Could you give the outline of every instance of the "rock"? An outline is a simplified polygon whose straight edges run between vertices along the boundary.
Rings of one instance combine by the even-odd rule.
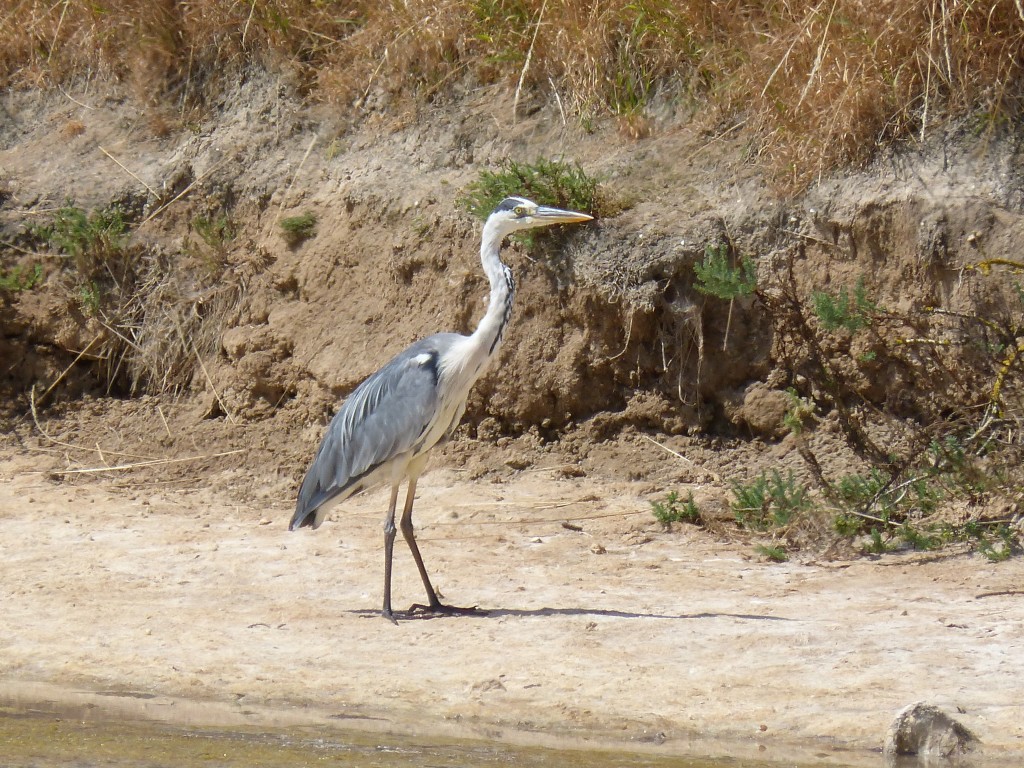
[[[897,714],[887,733],[883,751],[889,758],[901,755],[916,755],[926,763],[931,758],[953,758],[971,751],[978,742],[977,737],[964,726],[937,707],[923,702],[917,702],[906,707]]]
[[[731,397],[724,398],[723,406],[727,418],[735,424],[747,426],[753,434],[773,439],[784,437],[790,431],[784,422],[784,417],[792,405],[791,399],[785,392],[773,388],[762,382],[755,382],[741,392],[734,392]]]

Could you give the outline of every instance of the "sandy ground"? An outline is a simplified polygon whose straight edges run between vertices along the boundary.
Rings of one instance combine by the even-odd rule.
[[[992,564],[979,557],[898,555],[847,562],[766,564],[755,561],[748,546],[724,543],[698,528],[662,533],[631,486],[594,476],[570,479],[540,470],[520,472],[509,483],[472,482],[455,470],[435,469],[422,479],[416,515],[427,565],[448,601],[486,608],[487,615],[407,620],[395,626],[380,618],[382,491],[349,501],[317,532],[288,533],[289,499],[260,509],[233,504],[216,486],[191,490],[130,487],[130,481],[58,480],[34,470],[32,455],[8,451],[0,463],[0,688],[5,703],[60,699],[162,719],[359,727],[542,743],[567,738],[647,750],[791,759],[795,748],[853,763],[878,749],[897,710],[924,699],[959,717],[984,743],[984,755],[1014,763],[1024,755],[1021,667],[1024,660],[1024,560]],[[411,559],[398,541],[395,608],[423,599]]]

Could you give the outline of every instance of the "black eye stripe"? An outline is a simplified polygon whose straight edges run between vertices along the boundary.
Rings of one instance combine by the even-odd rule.
[[[511,212],[518,217],[520,217],[529,213],[530,206],[525,204],[529,202],[517,197],[510,197],[505,199],[496,207],[495,212],[507,211]]]
[[[506,198],[496,207],[495,211],[511,211],[522,204],[516,198]]]

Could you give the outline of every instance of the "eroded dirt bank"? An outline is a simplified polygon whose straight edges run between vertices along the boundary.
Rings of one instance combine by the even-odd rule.
[[[759,303],[707,301],[693,289],[693,266],[716,241],[757,257],[759,280],[794,272],[794,291],[853,288],[866,275],[878,304],[895,316],[992,317],[1017,330],[1018,295],[1003,274],[982,276],[976,265],[1013,254],[1023,228],[1019,146],[950,141],[820,185],[799,200],[780,202],[747,160],[743,138],[666,119],[649,141],[624,141],[609,124],[592,133],[565,121],[553,104],[520,122],[509,121],[509,98],[479,93],[457,110],[434,109],[398,120],[374,113],[349,130],[266,75],[241,84],[195,129],[155,136],[137,105],[115,93],[7,94],[0,131],[4,275],[39,273],[39,285],[10,292],[0,310],[0,591],[0,691],[27,700],[66,695],[47,685],[122,693],[147,717],[190,709],[217,723],[336,724],[530,741],[573,736],[644,749],[792,759],[794,745],[853,761],[878,746],[898,709],[924,699],[956,714],[1004,764],[1024,755],[1019,669],[1024,655],[1023,565],[956,553],[835,560],[850,552],[797,547],[791,564],[761,564],[724,501],[732,482],[778,468],[807,481],[809,469],[783,425],[790,384],[818,402],[809,443],[832,480],[856,465],[820,392],[787,364]],[[464,186],[506,157],[578,160],[620,198],[615,213],[571,234],[558,258],[542,264],[515,245],[506,252],[520,282],[519,304],[496,370],[473,390],[465,426],[421,484],[417,515],[428,567],[449,601],[486,608],[487,616],[407,621],[396,628],[379,618],[383,491],[350,501],[317,533],[285,531],[297,482],[339,400],[391,353],[430,330],[469,330],[483,309],[476,225],[456,204]],[[146,267],[127,301],[90,315],[78,276],[37,231],[69,199],[90,212],[117,205],[132,223],[125,255]],[[878,361],[911,337],[935,350],[960,335],[907,326],[893,344],[833,339],[821,354],[840,362],[870,414],[921,415],[941,392],[900,360]],[[664,533],[651,518],[649,501],[692,489],[709,526]],[[968,356],[941,368],[948,396],[983,405],[992,388]],[[978,494],[944,513],[1019,521],[1019,499]],[[318,217],[318,234],[295,246],[281,238],[280,218],[309,211]],[[421,599],[416,573],[402,551],[396,576],[396,606]],[[1000,370],[1008,421],[1020,415],[1018,370],[989,355]],[[222,220],[231,224],[231,237],[200,230]]]
[[[382,493],[353,500],[316,534],[286,532],[289,510],[282,501],[241,505],[216,490],[227,477],[218,472],[188,489],[179,482],[58,482],[39,470],[40,456],[6,449],[0,467],[0,578],[4,618],[0,647],[0,688],[7,697],[55,697],[54,689],[25,687],[26,681],[127,694],[141,715],[166,720],[188,710],[211,722],[292,725],[317,722],[420,733],[471,735],[536,743],[568,737],[666,752],[706,752],[792,760],[794,745],[844,761],[870,760],[896,710],[919,699],[934,702],[959,718],[982,739],[986,756],[1012,762],[1024,755],[1019,670],[1024,653],[1023,563],[1018,559],[996,565],[969,556],[892,555],[876,560],[771,565],[752,561],[748,545],[723,542],[696,528],[664,534],[654,524],[636,485],[599,471],[568,479],[542,465],[483,483],[451,469],[436,469],[421,482],[418,510],[426,561],[448,601],[486,608],[487,616],[404,621],[397,627],[379,618]],[[396,605],[420,600],[420,587],[407,553],[401,550],[396,572]],[[201,702],[192,711],[181,699]]]

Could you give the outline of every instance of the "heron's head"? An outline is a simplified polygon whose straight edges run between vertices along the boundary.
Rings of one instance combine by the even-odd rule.
[[[488,224],[494,224],[503,235],[525,230],[557,224],[590,221],[593,217],[587,214],[540,205],[522,197],[508,197],[498,205],[488,219]]]

